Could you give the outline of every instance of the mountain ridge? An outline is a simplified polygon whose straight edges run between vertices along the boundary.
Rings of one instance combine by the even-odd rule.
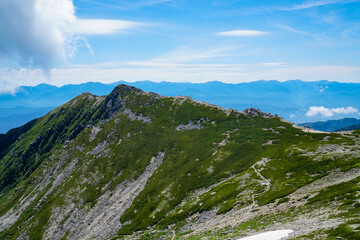
[[[286,119],[297,123],[322,120],[327,119],[320,115],[309,118],[306,114],[307,109],[311,106],[323,106],[329,108],[334,108],[351,106],[360,109],[360,105],[358,105],[360,93],[360,84],[352,83],[344,83],[324,81],[310,82],[297,81],[291,81],[282,82],[274,81],[262,81],[233,84],[228,84],[220,82],[198,83],[178,83],[164,82],[158,83],[147,81],[128,83],[124,82],[119,82],[110,84],[92,83],[86,83],[78,85],[66,85],[59,87],[43,84],[38,87],[21,87],[18,92],[13,95],[9,94],[5,94],[0,95],[0,106],[9,108],[23,106],[37,108],[41,107],[58,106],[67,101],[86,91],[91,92],[97,95],[108,95],[116,85],[122,83],[134,86],[149,91],[155,92],[167,96],[173,96],[182,95],[189,96],[196,100],[208,102],[226,108],[232,108],[240,111],[246,108],[254,107],[260,109],[265,112],[275,113]],[[22,117],[24,124],[32,119],[46,114],[49,110],[43,109],[39,109],[35,116]],[[0,109],[0,125],[6,126],[7,122],[5,118],[1,119],[2,116],[7,115],[4,111]],[[355,114],[351,115],[338,115],[332,117],[334,118],[355,117],[358,115]],[[7,129],[21,125],[21,123],[14,125],[8,127]],[[14,114],[23,114],[20,110]],[[47,97],[51,95],[51,100]],[[34,109],[34,113],[38,110]]]
[[[96,96],[89,93],[82,94],[39,119],[16,140],[0,160],[0,238],[7,239],[144,239],[201,238],[210,236],[222,239],[234,238],[254,233],[260,229],[289,228],[296,230],[293,237],[326,236],[330,238],[357,236],[357,231],[348,229],[358,217],[357,193],[360,173],[358,164],[360,133],[311,133],[298,128],[276,116],[267,114],[255,109],[249,109],[242,112],[225,109],[185,97],[165,97],[120,84],[107,96]],[[313,223],[322,219],[318,229],[314,229]],[[332,199],[334,193],[345,197]],[[317,217],[306,214],[316,211]],[[330,219],[329,211],[335,213]],[[299,225],[299,218],[304,224]]]

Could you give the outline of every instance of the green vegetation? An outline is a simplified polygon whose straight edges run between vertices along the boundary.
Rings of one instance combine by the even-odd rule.
[[[95,207],[105,193],[111,194],[122,184],[127,184],[142,175],[153,158],[161,152],[165,153],[163,162],[148,179],[144,187],[117,221],[124,224],[114,239],[123,238],[138,231],[140,240],[172,236],[174,230],[177,238],[186,234],[179,229],[189,222],[189,216],[213,211],[220,216],[233,210],[244,208],[254,211],[271,203],[281,204],[290,201],[289,195],[301,188],[321,179],[334,171],[347,172],[359,167],[359,147],[357,143],[360,132],[345,136],[336,133],[328,134],[307,133],[276,117],[249,116],[234,111],[227,113],[221,109],[185,99],[163,97],[126,86],[118,86],[110,95],[104,98],[83,94],[23,128],[12,135],[17,139],[4,149],[4,156],[0,160],[0,217],[5,215],[14,207],[20,207],[28,198],[29,204],[12,226],[0,232],[0,239],[15,239],[25,232],[30,239],[41,239],[53,221],[52,216],[60,211],[72,206],[86,213]],[[359,178],[331,186],[310,197],[301,198],[308,203],[301,210],[305,212],[313,207],[332,202],[340,202],[338,217],[355,218],[358,209]],[[262,216],[242,223],[234,231],[239,234],[249,228],[256,229],[271,225],[273,221],[284,221],[300,213],[300,207],[274,215]],[[353,235],[349,231],[350,222],[326,233],[330,236]],[[64,227],[72,212],[64,214],[59,224]],[[64,229],[62,239],[72,236],[71,229]],[[179,125],[190,127],[186,130],[176,131]],[[212,233],[198,234],[203,237]],[[173,230],[168,230],[168,226],[173,226]],[[199,239],[194,234],[193,239]]]

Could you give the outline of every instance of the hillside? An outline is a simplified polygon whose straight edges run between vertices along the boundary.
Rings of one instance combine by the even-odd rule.
[[[343,128],[347,128],[346,127],[358,124],[360,124],[360,119],[352,118],[343,118],[345,119],[334,120],[322,121],[305,123],[297,124],[300,126],[312,128],[312,129],[316,130],[329,132],[338,131]],[[348,129],[351,130],[356,130],[356,128],[354,129]]]
[[[360,132],[344,133],[314,133],[295,126],[276,116],[251,108],[241,112],[195,101],[188,97],[165,97],[125,85],[119,85],[107,96],[96,96],[89,93],[84,93],[40,118],[21,128],[0,137],[14,140],[1,150],[3,156],[0,160],[0,239],[206,239],[235,239],[266,230],[293,229],[292,239],[335,239],[339,237],[359,240],[360,144]]]

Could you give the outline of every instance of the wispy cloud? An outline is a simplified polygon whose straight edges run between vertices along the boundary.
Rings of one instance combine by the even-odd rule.
[[[306,35],[313,36],[313,34],[303,31],[299,30],[289,26],[278,24],[280,25],[276,25],[280,28],[287,31],[295,33],[300,34]]]
[[[224,15],[253,15],[260,14],[265,12],[286,11],[296,11],[309,9],[319,7],[330,5],[339,4],[347,4],[352,3],[359,2],[360,0],[311,0],[309,1],[304,1],[303,3],[286,6],[262,6],[236,9],[221,13]]]
[[[234,30],[232,31],[228,31],[215,33],[215,35],[222,36],[242,37],[256,36],[260,36],[268,34],[268,32],[253,30]]]
[[[231,56],[234,50],[240,48],[239,46],[223,46],[225,47],[220,47],[208,49],[192,49],[187,47],[183,47],[169,52],[161,56],[152,59],[146,60],[135,61],[125,62],[129,65],[144,66],[179,66],[185,63],[189,63],[197,61],[197,64],[200,64],[199,60],[200,61],[211,59],[214,59],[222,57]]]
[[[344,4],[356,2],[360,1],[358,0],[318,0],[316,1],[306,1],[300,4],[296,4],[292,6],[289,7],[277,8],[277,10],[286,11],[294,11],[307,9],[329,5],[338,4]]]
[[[100,34],[109,34],[120,33],[130,29],[132,29],[139,26],[143,24],[136,22],[120,20],[98,19],[78,19],[75,23],[74,29],[76,33],[81,34],[89,35]]]
[[[280,24],[276,26],[286,31],[294,33],[308,36],[313,38],[318,45],[327,46],[335,46],[340,44],[335,42],[334,41],[334,40],[330,38],[323,34],[319,33],[313,33],[307,32],[300,30],[296,29],[292,27]]]
[[[286,7],[281,7],[276,10],[287,11],[293,11],[306,9],[328,5],[335,4],[340,2],[344,2],[345,1],[333,0],[320,0],[316,1],[307,1],[300,4],[296,4],[292,6]]]
[[[350,107],[332,108],[327,108],[323,106],[311,106],[308,111],[307,110],[306,116],[311,117],[318,116],[316,115],[321,115],[325,117],[331,117],[336,114],[345,114],[345,115],[349,114],[353,114],[358,112],[360,111],[356,108],[349,106]]]
[[[148,7],[160,4],[169,3],[173,2],[173,0],[127,0],[117,1],[116,4],[109,3],[105,3],[101,1],[91,0],[79,0],[82,2],[86,2],[87,4],[91,4],[108,8],[124,10],[128,10],[133,9]]]

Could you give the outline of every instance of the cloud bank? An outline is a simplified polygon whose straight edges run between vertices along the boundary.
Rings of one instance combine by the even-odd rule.
[[[67,0],[0,0],[0,55],[2,60],[6,59],[13,64],[17,64],[21,66],[40,68],[47,72],[51,68],[53,64],[63,61],[66,57],[66,46],[71,37],[70,27],[75,21],[74,9],[72,1]]]
[[[311,106],[306,114],[306,116],[311,117],[318,116],[316,115],[321,115],[325,117],[331,117],[336,114],[353,114],[359,112],[359,110],[350,106],[349,107],[335,108],[327,108],[323,106]]]
[[[75,10],[72,0],[0,0],[0,61],[8,66],[13,67],[22,67],[40,69],[48,75],[51,69],[58,64],[65,62],[68,56],[72,55],[78,47],[84,45],[90,47],[86,40],[81,34],[89,35],[94,34],[106,34],[117,33],[140,24],[128,21],[101,19],[78,19],[75,15]],[[83,42],[81,45],[78,41]]]

